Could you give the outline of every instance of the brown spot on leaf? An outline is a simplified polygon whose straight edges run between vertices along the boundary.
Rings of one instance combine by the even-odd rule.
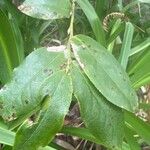
[[[30,102],[27,100],[25,100],[25,103],[28,104]]]
[[[67,65],[67,63],[64,63],[60,65],[60,68],[61,70],[66,69]]]
[[[12,115],[13,119],[16,119],[16,114],[14,112]]]
[[[12,115],[7,117],[6,120],[7,121],[9,122],[15,120],[16,118],[16,114],[14,112]]]
[[[122,72],[120,72],[120,75],[122,75]]]
[[[12,109],[15,109],[15,106],[13,104]]]
[[[51,69],[44,69],[43,72],[47,75],[49,76],[53,74],[53,70]]]

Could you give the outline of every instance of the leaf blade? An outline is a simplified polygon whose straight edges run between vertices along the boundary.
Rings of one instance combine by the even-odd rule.
[[[120,54],[119,59],[119,61],[123,68],[126,70],[126,67],[128,62],[129,54],[131,49],[131,45],[134,31],[134,29],[133,25],[129,22],[127,22],[126,25],[125,30],[124,37],[122,45]]]
[[[54,87],[53,84],[57,84],[57,85],[54,90],[54,92],[51,92],[51,97],[46,104],[48,108],[44,109],[42,117],[38,122],[37,124],[33,125],[33,127],[27,127],[27,125],[23,126],[17,131],[17,135],[15,141],[14,150],[18,150],[18,149],[22,148],[25,150],[32,150],[37,148],[41,146],[45,146],[52,140],[55,135],[61,128],[63,124],[63,121],[65,116],[68,111],[71,102],[72,92],[71,78],[64,72],[58,72],[50,79],[48,83],[45,83],[48,85],[44,85],[44,89],[40,92],[42,93],[45,92],[45,88],[49,88],[50,89]],[[56,79],[53,78],[58,78],[58,82]],[[39,141],[38,143],[36,142]]]
[[[129,112],[125,111],[124,116],[125,114],[125,122],[128,123],[132,128],[133,126],[133,130],[137,132],[149,145],[150,141],[150,125],[139,118],[133,114]]]
[[[0,136],[1,134],[0,138],[0,142],[1,144],[5,144],[11,146],[13,146],[14,143],[15,133],[6,129],[4,129],[0,127]]]
[[[19,9],[24,13],[32,17],[46,20],[52,19],[69,18],[71,9],[71,5],[69,0],[54,0],[56,1],[50,0],[43,1],[31,0],[25,0],[22,5],[19,6]]]
[[[130,74],[130,79],[134,88],[136,88],[136,89],[142,86],[143,85],[150,83],[150,70],[149,63],[150,55],[149,46],[136,60],[134,63],[129,66],[128,71],[129,76]]]
[[[74,94],[78,101],[79,102],[81,115],[84,122],[88,129],[101,143],[107,147],[112,148],[117,148],[121,147],[122,143],[123,135],[123,114],[120,108],[117,107],[109,102],[97,91],[96,91],[95,87],[91,85],[91,84],[88,80],[83,74],[80,70],[80,69],[74,66],[73,66],[71,75],[72,75]]]
[[[64,54],[61,52],[50,52],[46,49],[45,48],[41,48],[31,53],[25,60],[18,68],[14,70],[13,78],[11,82],[4,86],[0,91],[0,102],[1,106],[0,110],[0,114],[4,119],[5,120],[15,122],[19,118],[25,119],[26,117],[31,115],[37,108],[40,109],[42,100],[43,99],[45,95],[39,95],[41,86],[46,79],[49,78],[58,71],[62,69],[61,67],[65,62]],[[55,50],[59,49],[59,47],[55,47]],[[19,124],[17,122],[17,124],[15,126]]]
[[[16,42],[17,40],[15,36],[14,31],[11,25],[9,20],[2,10],[0,8],[0,16],[1,20],[0,27],[0,69],[1,67],[0,78],[1,82],[4,84],[10,80],[12,73],[13,68],[17,67],[20,63],[20,53],[23,53],[23,51],[18,51],[18,46]],[[7,33],[7,37],[6,35]]]
[[[79,35],[72,38],[72,47],[75,54],[75,56],[78,62],[86,74],[93,83],[95,86],[102,94],[107,99],[111,102],[119,107],[126,109],[130,111],[134,111],[137,107],[138,103],[137,97],[134,90],[132,89],[131,84],[127,75],[120,65],[112,55],[103,47],[89,37],[81,35]]]
[[[89,2],[88,0],[79,0],[75,1],[77,2],[84,12],[90,23],[96,38],[98,42],[102,44],[104,47],[106,43],[105,42],[105,34],[103,29],[102,24],[99,19],[98,16],[95,11],[93,7]]]

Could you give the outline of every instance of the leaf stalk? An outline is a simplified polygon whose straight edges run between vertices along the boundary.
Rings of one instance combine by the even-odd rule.
[[[71,38],[72,38],[74,34],[73,29],[74,31],[73,27],[74,29],[74,24],[73,26],[74,22],[75,8],[75,0],[72,0],[72,5],[71,18],[70,25],[68,29],[69,39],[68,38],[67,49],[67,59],[68,59],[67,63],[66,72],[70,71],[69,70],[72,59],[71,58],[71,42],[70,44]]]

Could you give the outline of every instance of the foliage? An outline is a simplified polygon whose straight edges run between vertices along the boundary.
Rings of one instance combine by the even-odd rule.
[[[87,0],[52,0],[48,1],[36,0],[26,0],[18,6],[18,10],[10,0],[0,1],[0,19],[3,20],[0,24],[0,80],[3,86],[0,90],[0,142],[5,150],[11,147],[15,150],[31,150],[62,149],[52,142],[55,136],[59,132],[76,136],[104,146],[109,149],[128,150],[140,149],[140,139],[150,145],[150,125],[137,117],[135,114],[139,109],[139,101],[135,90],[139,89],[140,87],[150,83],[150,69],[149,64],[150,54],[149,50],[150,46],[149,42],[150,28],[148,24],[138,19],[143,16],[141,7],[149,7],[148,1],[135,1],[128,4],[119,0],[117,2],[102,0],[89,1]],[[85,127],[81,128],[68,127],[64,126],[65,117],[69,110],[73,97],[80,107],[80,111]],[[141,11],[138,16],[136,11],[131,11],[133,7]]]

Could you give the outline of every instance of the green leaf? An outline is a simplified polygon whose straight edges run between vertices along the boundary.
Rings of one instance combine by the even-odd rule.
[[[21,53],[22,55],[23,51],[19,50],[19,45],[17,45],[17,41],[16,36],[14,32],[15,32],[12,27],[10,23],[10,22],[7,17],[1,9],[0,10],[0,16],[1,20],[0,25],[0,70],[1,68],[0,75],[0,79],[3,84],[4,84],[10,80],[12,73],[13,68],[17,67],[20,63],[21,59]]]
[[[100,19],[104,19],[103,18],[106,14],[106,6],[108,2],[107,0],[95,0],[95,10]]]
[[[122,11],[123,7],[123,0],[118,0],[118,5],[119,11]]]
[[[49,90],[41,95],[41,86],[52,77],[53,79],[54,74],[59,71],[65,69],[65,64],[66,60],[64,57],[64,53],[62,52],[52,52],[52,50],[56,51],[60,50],[64,50],[64,46],[61,46],[57,47],[52,47],[48,49],[44,48],[41,48],[36,50],[32,52],[18,68],[14,69],[13,77],[10,83],[6,84],[0,91],[0,116],[2,116],[4,120],[8,121],[12,121],[10,122],[11,127],[9,128],[13,128],[19,124],[28,117],[32,115],[34,113],[41,108],[41,104],[43,100],[43,99],[49,92]],[[54,87],[56,86],[55,84]]]
[[[105,46],[106,42],[105,44],[105,36],[104,31],[102,25],[102,23],[100,21],[98,16],[95,11],[93,7],[89,2],[88,0],[76,0],[76,1],[82,9],[88,19],[90,23],[94,33],[96,37],[96,40],[100,43]]]
[[[148,47],[147,50],[145,50],[137,60],[131,65],[130,66],[128,69],[128,73],[130,76],[130,77],[133,87],[137,89],[138,88],[142,86],[143,85],[150,83],[150,69],[149,65],[150,55],[150,50],[149,52],[150,47]]]
[[[24,47],[23,38],[20,30],[19,27],[20,23],[19,25],[19,19],[25,19],[24,16],[17,8],[13,3],[12,1],[6,0],[4,3],[5,6],[8,13],[9,20],[13,30],[16,42],[18,54],[19,54],[19,61],[22,62],[24,58]]]
[[[110,36],[111,36],[118,30],[121,25],[121,19],[118,19],[114,24],[111,31]],[[109,51],[112,53],[114,47],[115,41],[115,40],[117,37],[108,45],[107,50],[108,48],[108,52]]]
[[[79,137],[83,139],[88,140],[90,141],[101,145],[102,143],[103,142],[93,136],[89,130],[85,128],[70,127],[63,127],[61,131],[60,132],[65,134],[69,134],[70,135]]]
[[[51,147],[47,146],[45,147],[41,147],[37,149],[39,150],[57,150]]]
[[[121,24],[111,36],[110,34],[110,38],[109,36],[107,42],[108,45],[112,43],[110,42],[112,42],[118,37],[121,32],[123,32],[125,27],[124,28],[124,24]]]
[[[70,16],[71,9],[71,5],[69,0],[41,0],[43,1],[39,0],[26,0],[22,3],[23,4],[19,6],[19,9],[24,13],[32,17],[39,18],[39,19],[43,19],[47,20],[52,19],[69,18]]]
[[[134,29],[133,25],[129,22],[127,22],[126,25],[124,36],[121,50],[120,54],[119,61],[122,67],[126,70],[126,67],[128,62],[129,54],[131,50],[131,46],[134,30]]]
[[[72,86],[70,77],[63,71],[60,71],[52,76],[51,78],[46,79],[42,86],[40,92],[41,90],[40,94],[43,95],[48,91],[46,90],[50,90],[48,93],[49,96],[46,101],[47,101],[41,113],[40,120],[39,118],[38,122],[32,125],[29,123],[25,122],[20,128],[17,132],[17,133],[14,146],[14,150],[22,149],[25,150],[35,150],[39,147],[41,146],[45,146],[53,139],[55,135],[61,128],[63,124],[64,118],[69,109],[69,107],[71,102],[72,94]]]
[[[134,111],[137,107],[138,103],[137,97],[134,90],[132,89],[131,84],[128,77],[126,73],[114,57],[103,47],[98,43],[89,37],[83,35],[79,35],[72,38],[72,47],[76,58],[81,67],[89,78],[93,83],[95,86],[102,94],[107,100],[120,107],[130,111]]]
[[[131,149],[132,150],[141,150],[140,146],[137,142],[134,136],[134,132],[129,128],[126,126],[125,127],[125,135],[127,142],[129,145]]]
[[[125,122],[130,125],[133,129],[135,131],[149,144],[150,144],[150,125],[147,123],[143,121],[139,118],[137,117],[133,114],[129,112],[125,111]]]
[[[0,139],[0,144],[5,144],[4,150],[9,149],[13,149],[10,147],[6,148],[6,145],[13,146],[14,144],[15,137],[15,133],[9,130],[5,129],[4,129],[0,127],[0,136],[1,134]],[[41,147],[37,150],[56,150],[54,148],[47,146],[45,147]]]
[[[150,0],[137,0],[141,3],[150,3]]]
[[[85,76],[80,70],[80,69],[75,66],[73,66],[71,74],[73,82],[74,94],[77,99],[79,102],[81,115],[84,122],[86,126],[93,135],[107,147],[115,149],[121,147],[122,143],[123,135],[123,115],[122,110],[118,107],[112,104],[106,100]]]
[[[150,38],[147,38],[146,40],[135,47],[131,49],[130,53],[130,57],[131,56],[137,53],[143,51],[141,50],[145,50],[149,45],[150,47]]]
[[[0,144],[3,144],[12,146],[14,143],[15,133],[6,129],[0,127]]]
[[[135,0],[131,2],[124,7],[123,10],[124,14],[126,12],[131,8],[140,3],[139,2],[138,0]]]
[[[139,108],[144,110],[145,111],[149,111],[150,109],[150,103],[148,103],[142,102],[144,103],[139,103]]]
[[[127,143],[123,142],[122,149],[123,150],[131,150],[129,145]]]

